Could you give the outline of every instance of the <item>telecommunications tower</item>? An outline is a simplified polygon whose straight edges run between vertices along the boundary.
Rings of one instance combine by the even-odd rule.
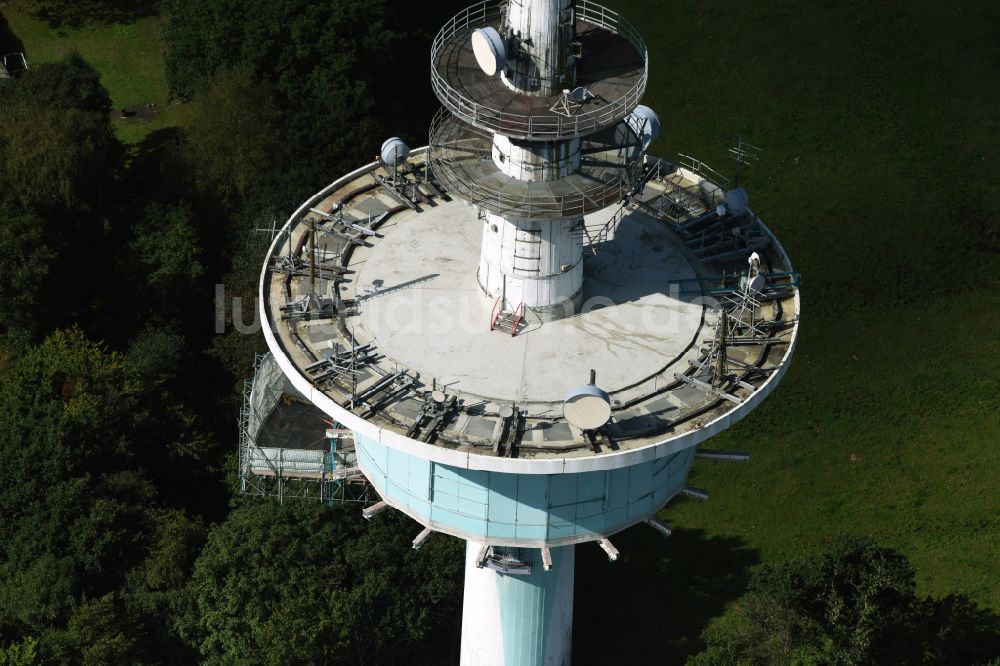
[[[570,664],[575,547],[591,544],[618,558],[611,536],[641,521],[670,534],[655,514],[679,492],[704,500],[708,493],[685,485],[694,458],[747,459],[739,452],[698,451],[699,445],[745,416],[771,392],[789,366],[799,319],[798,278],[777,239],[748,206],[747,193],[690,157],[667,161],[646,153],[661,130],[656,112],[639,104],[649,78],[647,48],[637,30],[614,12],[588,0],[511,0],[476,4],[451,19],[432,41],[430,80],[443,108],[432,121],[428,147],[411,151],[399,138],[386,140],[376,161],[341,177],[303,203],[274,238],[262,273],[260,310],[269,352],[247,392],[241,442],[241,476],[244,492],[364,502],[366,518],[389,506],[406,513],[425,528],[412,541],[416,549],[438,531],[467,541],[461,656],[463,665]]]

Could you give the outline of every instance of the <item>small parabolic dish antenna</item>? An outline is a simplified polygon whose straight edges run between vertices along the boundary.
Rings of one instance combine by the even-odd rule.
[[[493,76],[505,68],[507,61],[506,47],[498,31],[491,26],[474,30],[471,36],[471,41],[475,58],[481,69],[489,76]]]
[[[661,123],[659,118],[655,111],[649,107],[644,105],[639,105],[632,112],[629,117],[629,124],[637,132],[637,136],[640,140],[642,144],[642,150],[646,151],[652,142],[658,138],[661,132]]]
[[[382,160],[386,165],[394,167],[405,162],[409,155],[409,148],[399,137],[393,137],[386,140],[382,145],[380,152],[380,156]]]
[[[508,418],[512,417],[514,413],[514,408],[510,405],[504,405],[500,407],[499,412],[500,417],[504,418]]]
[[[738,187],[725,193],[725,204],[726,208],[731,215],[735,217],[742,216],[748,209],[748,194],[742,187]]]
[[[570,389],[564,399],[564,416],[570,424],[582,430],[594,430],[603,426],[610,420],[611,414],[610,397],[606,392],[596,386],[588,384]]]
[[[444,402],[446,398],[445,392],[438,390],[433,390],[431,396],[433,401],[440,404]]]

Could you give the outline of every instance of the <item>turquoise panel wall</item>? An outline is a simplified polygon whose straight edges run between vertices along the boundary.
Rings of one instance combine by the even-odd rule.
[[[538,542],[565,539],[583,540],[588,535],[608,535],[654,513],[685,483],[693,458],[694,448],[622,469],[571,474],[531,475],[469,470],[431,462],[388,447],[356,433],[355,442],[359,462],[369,479],[383,497],[432,527],[444,528],[468,538],[490,541]]]

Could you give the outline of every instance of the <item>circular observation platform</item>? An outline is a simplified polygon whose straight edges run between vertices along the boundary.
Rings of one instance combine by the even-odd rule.
[[[556,321],[543,321],[527,309],[509,333],[491,329],[491,304],[476,280],[482,234],[490,232],[471,207],[442,193],[442,184],[426,180],[426,149],[412,154],[405,179],[413,199],[401,200],[399,183],[389,189],[382,167],[372,164],[340,179],[302,204],[274,241],[261,278],[261,314],[268,346],[294,386],[331,417],[359,435],[411,455],[460,468],[532,474],[565,473],[620,468],[691,448],[745,416],[772,390],[786,370],[795,342],[799,310],[798,289],[787,257],[772,234],[751,211],[737,218],[718,214],[723,191],[695,173],[657,160],[653,175],[627,205],[587,215],[580,226],[585,252],[584,307],[577,313]],[[592,368],[612,401],[612,421],[589,435],[574,428],[563,418],[562,401],[568,388],[585,383]],[[745,272],[751,251],[761,256],[760,291],[748,301],[736,275]],[[719,344],[720,320],[732,324],[724,345]]]
[[[468,125],[442,108],[432,121],[429,147],[434,174],[452,194],[500,215],[524,218],[566,218],[589,214],[621,201],[634,189],[643,171],[641,141],[625,120],[581,139],[581,163],[577,173],[550,181],[525,181],[506,175],[492,159],[492,137],[489,133]],[[620,143],[616,137],[625,137]]]
[[[648,76],[648,54],[645,43],[635,28],[615,12],[589,0],[579,0],[576,5],[576,27],[579,56],[577,60],[577,86],[584,86],[595,96],[582,104],[573,104],[569,113],[553,110],[561,96],[531,96],[517,93],[506,86],[498,76],[490,77],[482,71],[476,61],[471,42],[471,33],[479,27],[500,27],[501,12],[499,3],[482,2],[468,8],[451,19],[434,38],[431,51],[431,85],[443,105],[459,118],[476,127],[516,139],[546,141],[578,137],[610,126],[622,119],[637,106],[646,88]]]

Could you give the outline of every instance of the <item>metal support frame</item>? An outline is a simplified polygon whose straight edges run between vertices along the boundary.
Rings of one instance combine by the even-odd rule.
[[[553,564],[552,559],[551,552],[549,548],[544,545],[541,549],[541,554],[543,565],[544,571],[551,571]]]
[[[681,488],[680,493],[684,495],[703,503],[709,499],[709,493],[704,490],[690,486],[685,486]]]
[[[351,503],[370,504],[379,500],[378,495],[356,466],[337,467],[332,450],[311,452],[321,457],[317,470],[301,470],[287,465],[286,451],[296,450],[292,447],[284,447],[275,441],[276,446],[262,446],[259,432],[254,432],[254,423],[262,423],[268,413],[260,413],[252,401],[254,382],[259,373],[266,354],[257,354],[254,363],[254,379],[244,380],[243,404],[239,419],[239,494],[263,497],[276,497],[281,502],[288,498],[317,500],[332,503]],[[265,400],[269,404],[276,404],[283,398],[272,389],[264,388],[268,393]]]
[[[599,546],[605,551],[610,561],[613,562],[617,561],[619,554],[618,550],[606,537],[599,540]]]
[[[433,530],[429,527],[425,527],[413,540],[412,545],[413,549],[418,550],[423,546],[433,533]]]
[[[645,520],[646,524],[660,532],[664,537],[668,537],[672,535],[672,526],[659,520],[655,517],[651,517]]]
[[[374,516],[390,507],[385,501],[380,501],[364,508],[362,512],[363,517],[367,520],[371,520]]]
[[[491,551],[491,547],[487,544],[483,544],[480,548],[477,554],[475,562],[477,568],[483,568],[485,565]]]
[[[744,462],[745,463],[750,461],[750,454],[745,452],[716,450],[710,451],[697,450],[695,454],[695,458],[704,459],[726,461]]]

